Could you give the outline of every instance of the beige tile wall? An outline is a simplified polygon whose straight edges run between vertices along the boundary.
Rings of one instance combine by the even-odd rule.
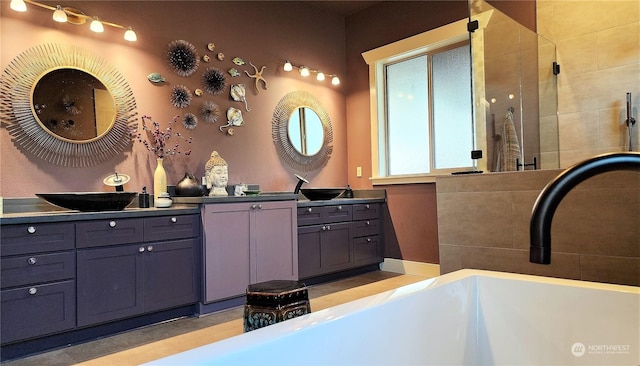
[[[550,266],[529,263],[529,221],[532,208],[536,198],[545,185],[558,174],[561,170],[539,170],[535,171],[496,173],[466,176],[448,176],[438,177],[436,183],[440,266],[442,274],[464,268],[483,269],[621,284],[640,285],[640,174],[633,172],[612,172],[593,177],[580,184],[563,199],[554,216],[552,227],[552,260]]]
[[[640,107],[640,0],[537,0],[537,25],[538,33],[556,44],[561,73],[558,77],[558,112],[560,160],[559,166],[563,168],[597,154],[628,149],[628,132],[624,122],[626,118],[626,93],[631,91],[636,121]],[[633,128],[633,150],[639,151],[640,123]]]

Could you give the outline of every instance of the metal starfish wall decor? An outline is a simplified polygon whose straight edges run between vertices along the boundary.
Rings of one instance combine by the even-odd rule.
[[[262,80],[264,89],[266,90],[268,89],[267,84],[267,82],[262,75],[266,67],[267,66],[262,66],[259,72],[258,68],[250,62],[248,63],[254,68],[255,72],[254,76],[250,74],[245,69],[245,73],[251,78],[255,78],[255,87],[257,91],[258,95],[260,93],[259,82],[260,80],[261,82]]]

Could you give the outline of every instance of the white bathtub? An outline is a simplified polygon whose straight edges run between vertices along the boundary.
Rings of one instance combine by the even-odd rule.
[[[296,318],[149,363],[151,365],[445,365],[640,365],[640,289],[636,287],[612,285],[487,271],[462,270]]]

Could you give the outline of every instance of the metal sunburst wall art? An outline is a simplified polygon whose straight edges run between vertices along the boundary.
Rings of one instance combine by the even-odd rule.
[[[178,75],[185,77],[192,75],[198,68],[200,60],[196,48],[189,42],[182,40],[171,41],[168,47],[168,61],[171,68]]]
[[[205,101],[201,109],[201,113],[204,121],[210,123],[216,123],[220,117],[221,114],[219,106],[215,102],[211,101]]]
[[[197,116],[196,116],[192,113],[189,113],[185,114],[182,121],[183,125],[186,129],[191,130],[195,129],[198,123],[198,121]]]
[[[203,75],[202,79],[204,86],[205,91],[211,94],[216,95],[220,95],[225,90],[227,82],[224,74],[221,70],[211,67],[206,69]]]
[[[191,92],[186,86],[182,85],[176,85],[172,87],[170,100],[173,106],[177,108],[184,108],[188,107],[191,103],[193,97]]]
[[[136,102],[131,88],[117,69],[102,58],[78,46],[58,44],[42,44],[28,49],[14,58],[6,68],[0,77],[0,119],[7,124],[7,130],[14,138],[14,143],[23,150],[32,154],[39,158],[55,165],[73,167],[85,167],[98,165],[118,155],[131,146],[130,131],[135,129],[137,121]],[[42,76],[62,68],[78,70],[93,76],[102,82],[113,98],[114,110],[114,119],[109,129],[95,138],[79,141],[62,137],[47,129],[36,113],[36,109],[32,107],[32,92]]]

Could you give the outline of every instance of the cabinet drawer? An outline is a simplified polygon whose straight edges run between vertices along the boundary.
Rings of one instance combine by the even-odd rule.
[[[321,224],[323,220],[324,213],[324,207],[298,207],[297,210],[297,226],[304,226]]]
[[[355,265],[364,265],[376,263],[381,262],[382,260],[380,237],[378,234],[374,236],[370,236],[358,238],[354,238],[354,261]]]
[[[199,235],[200,229],[200,222],[199,215],[177,215],[173,216],[168,216],[145,218],[144,221],[144,241],[154,241],[191,238]]]
[[[19,255],[23,254],[47,252],[72,249],[74,248],[74,223],[38,223],[34,224],[6,225],[0,227],[1,248],[0,252],[2,256]]]
[[[76,324],[75,291],[75,280],[66,281],[29,287],[24,287],[8,290],[2,290],[1,295],[1,318],[0,324],[3,344],[19,340],[40,336],[73,328]]]
[[[355,220],[376,219],[380,217],[380,208],[381,206],[378,202],[373,204],[357,204],[353,205],[353,219]]]
[[[325,206],[325,218],[324,222],[327,223],[344,222],[352,220],[352,211],[353,205],[333,205],[331,206]]]
[[[374,235],[378,235],[380,232],[380,220],[374,219],[375,220],[370,220],[354,221],[352,224],[352,232],[354,237],[370,236]]]
[[[27,256],[4,258],[1,261],[1,267],[0,284],[2,288],[19,286],[37,283],[58,281],[75,277],[75,253],[71,251],[66,252],[43,254],[35,254]]]
[[[76,247],[81,248],[112,245],[134,243],[138,243],[143,241],[143,218],[128,219],[113,219],[89,221],[84,221],[76,223]]]

